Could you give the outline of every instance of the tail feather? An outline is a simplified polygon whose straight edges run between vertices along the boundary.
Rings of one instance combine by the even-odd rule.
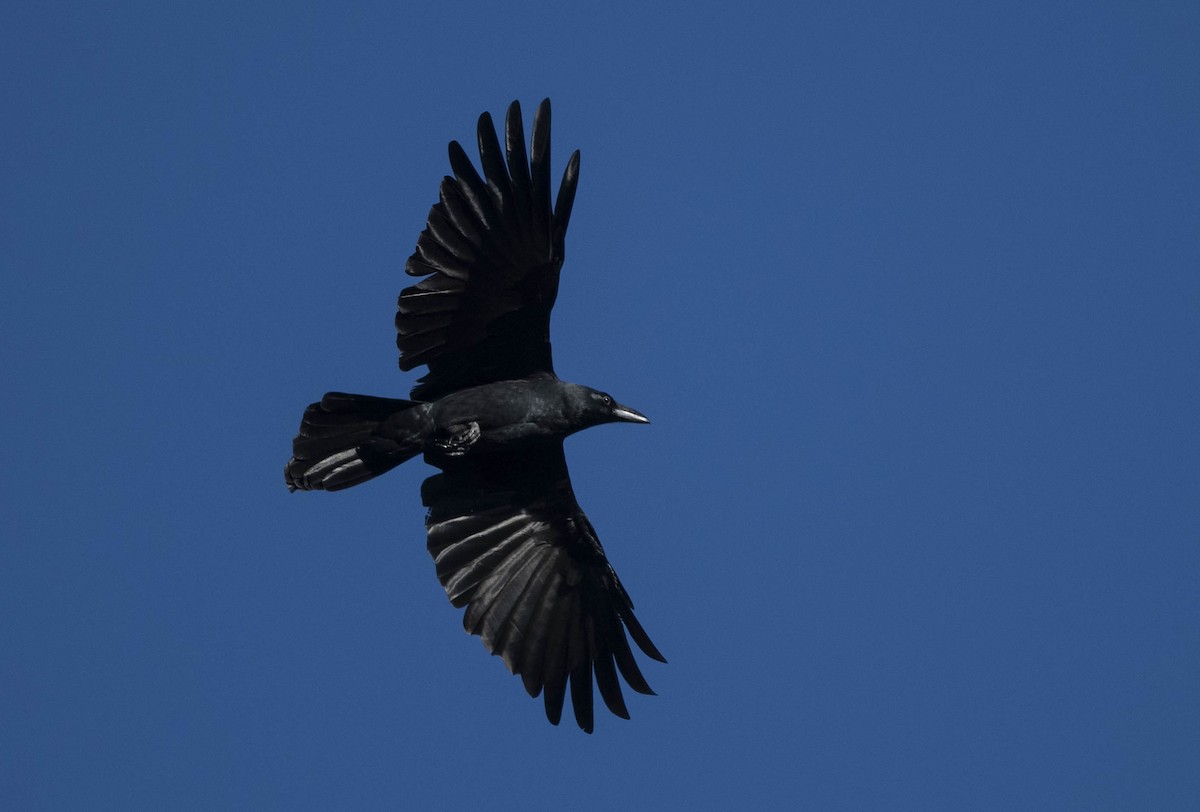
[[[309,405],[302,420],[299,433],[293,441],[293,456],[285,468],[285,480],[290,490],[338,490],[351,487],[381,474],[421,452],[423,443],[421,402],[333,392],[325,395],[320,402]]]

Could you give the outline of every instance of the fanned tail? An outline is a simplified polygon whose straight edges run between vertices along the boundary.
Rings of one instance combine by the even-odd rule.
[[[338,490],[354,486],[377,476],[422,452],[428,421],[426,404],[414,401],[332,392],[306,408],[299,431],[293,442],[293,455],[285,467],[285,479],[289,490]]]

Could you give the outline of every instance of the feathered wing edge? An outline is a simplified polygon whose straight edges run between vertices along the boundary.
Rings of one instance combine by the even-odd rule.
[[[536,371],[552,371],[548,340],[549,313],[555,298],[565,239],[578,181],[579,151],[573,153],[565,170],[553,211],[550,207],[550,103],[546,98],[535,113],[530,153],[527,158],[520,105],[514,100],[506,115],[505,148],[502,152],[490,114],[481,114],[476,132],[484,176],[480,176],[459,142],[450,142],[449,159],[455,176],[442,179],[439,202],[431,208],[426,227],[404,269],[409,275],[426,277],[400,295],[396,323],[401,369],[408,370],[483,343],[495,321],[509,314],[526,311],[499,328],[506,346],[493,349],[498,358],[481,351],[479,362],[496,367],[498,376],[517,377]]]
[[[624,633],[626,629],[646,656],[666,662],[634,615],[633,605],[609,563],[587,519],[572,498],[567,502],[546,499],[521,505],[500,505],[474,511],[432,508],[427,523],[429,549],[436,563],[438,576],[454,606],[465,607],[464,629],[480,637],[488,651],[501,657],[511,672],[520,676],[531,698],[542,692],[548,721],[559,724],[568,683],[577,724],[589,734],[593,728],[593,675],[606,706],[619,717],[629,718],[617,673],[638,693],[654,694],[639,668]]]

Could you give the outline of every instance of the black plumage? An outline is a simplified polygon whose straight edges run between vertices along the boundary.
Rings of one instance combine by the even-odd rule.
[[[542,693],[548,720],[558,724],[568,687],[577,724],[590,733],[593,726],[593,676],[605,705],[617,716],[629,718],[618,675],[636,692],[653,694],[634,658],[626,632],[647,656],[666,662],[633,614],[633,606],[572,490],[561,442],[571,433],[606,422],[649,422],[644,416],[596,390],[558,380],[553,370],[549,325],[564,256],[564,240],[578,182],[579,152],[572,154],[551,209],[549,100],[536,110],[528,158],[519,104],[508,108],[503,152],[490,116],[484,112],[477,125],[482,178],[457,141],[448,146],[451,168],[405,270],[421,280],[401,292],[395,321],[401,370],[428,367],[406,400],[331,393],[307,408],[284,475],[290,489],[338,490],[364,482],[419,454],[441,471],[422,484],[428,544],[440,580],[454,606],[465,607],[464,627],[519,676],[531,697]]]

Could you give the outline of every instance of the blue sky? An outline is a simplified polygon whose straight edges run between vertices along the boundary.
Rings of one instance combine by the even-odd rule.
[[[8,4],[0,28],[0,271],[0,416],[8,430],[0,473],[0,805],[7,809],[424,808],[1192,809],[1200,803],[1200,380],[1200,8],[1193,3],[857,3],[720,5],[562,4]],[[598,713],[596,734],[546,724],[540,705],[460,627],[424,548],[418,462],[347,493],[287,494],[281,472],[304,405],[329,389],[404,396],[415,377],[397,371],[392,318],[404,267],[447,166],[445,142],[472,139],[478,113],[553,99],[555,176],[575,147],[583,159],[553,335],[559,374],[606,390],[652,417],[651,427],[602,426],[567,442],[575,489],[668,665],[641,661],[657,697],[630,696],[631,722]]]

